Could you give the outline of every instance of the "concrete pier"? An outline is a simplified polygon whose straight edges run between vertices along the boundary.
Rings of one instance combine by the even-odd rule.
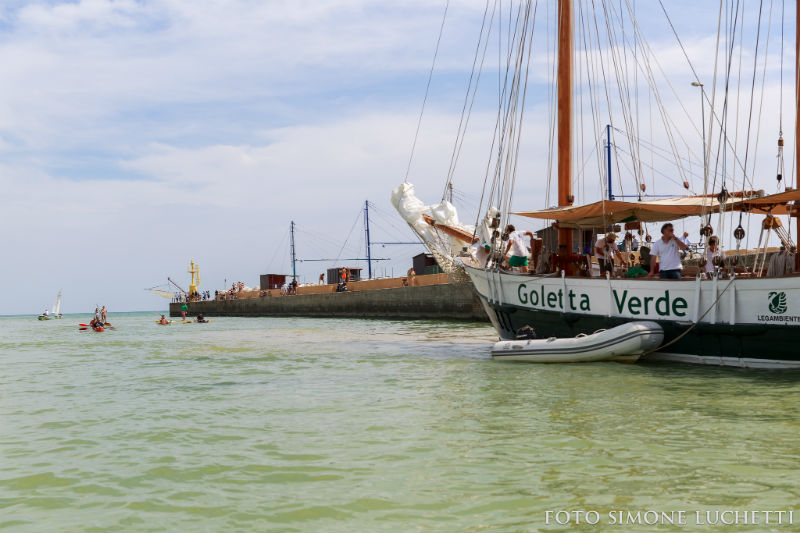
[[[235,299],[189,302],[189,314],[195,316],[200,312],[209,317],[220,316],[290,316],[344,318],[434,319],[478,321],[489,321],[487,316],[471,285],[456,285],[446,283],[441,284],[315,294],[275,295],[270,291],[264,296]],[[180,316],[181,303],[170,303],[170,313],[171,317]]]

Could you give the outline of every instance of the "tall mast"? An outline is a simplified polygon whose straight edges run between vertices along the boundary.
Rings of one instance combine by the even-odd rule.
[[[573,74],[572,70],[573,52],[573,29],[572,0],[559,0],[558,23],[558,61],[557,84],[558,144],[558,206],[571,206],[574,200],[572,189],[572,93]],[[558,234],[559,254],[572,254],[572,229],[561,228]]]
[[[371,241],[370,237],[369,216],[369,212],[368,207],[369,203],[366,199],[364,206],[364,222],[365,230],[366,248],[366,252],[368,268],[368,279],[372,279],[371,256]]]
[[[295,228],[295,224],[293,219],[290,224],[290,252],[292,267],[292,274],[293,280],[296,280],[296,262],[295,243],[294,232]]]
[[[800,187],[800,0],[796,1],[796,45],[795,86],[795,99],[796,109],[795,132],[796,153],[795,178],[795,188]],[[796,218],[797,241],[800,242],[800,213],[794,210],[793,214]],[[795,265],[796,269],[800,269],[800,253],[795,253]]]

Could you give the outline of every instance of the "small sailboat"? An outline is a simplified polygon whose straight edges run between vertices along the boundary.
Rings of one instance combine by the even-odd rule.
[[[43,320],[62,319],[61,307],[62,309],[62,292],[60,289],[55,300],[52,307],[52,312],[45,310],[42,314],[38,316],[38,320],[43,321]]]

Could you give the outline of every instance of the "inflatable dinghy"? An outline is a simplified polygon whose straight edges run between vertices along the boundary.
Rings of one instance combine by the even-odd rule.
[[[607,330],[600,330],[590,335],[582,334],[572,338],[562,338],[532,339],[496,342],[492,350],[492,357],[499,360],[520,361],[539,363],[568,363],[605,361],[634,362],[643,354],[660,346],[664,336],[661,326],[655,322],[645,321],[629,322]]]

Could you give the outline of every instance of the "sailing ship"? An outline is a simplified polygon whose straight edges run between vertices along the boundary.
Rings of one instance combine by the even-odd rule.
[[[714,67],[712,91],[708,95],[663,4],[659,3],[688,64],[702,103],[702,158],[702,192],[693,192],[676,136],[681,132],[663,101],[662,89],[669,84],[655,79],[660,65],[636,17],[635,4],[600,2],[596,12],[592,3],[557,0],[552,66],[554,90],[551,100],[550,150],[541,175],[557,175],[557,207],[522,211],[512,209],[530,64],[536,41],[533,36],[539,2],[521,0],[498,28],[507,27],[506,74],[499,88],[501,102],[492,143],[494,169],[487,168],[485,218],[474,226],[461,225],[445,200],[438,206],[425,206],[413,197],[413,187],[406,183],[392,193],[401,214],[437,256],[449,254],[447,266],[455,274],[467,274],[501,340],[515,340],[521,330],[533,328],[540,337],[570,338],[636,321],[656,322],[663,330],[663,341],[642,358],[758,368],[800,368],[800,276],[791,273],[797,269],[797,249],[787,228],[794,218],[800,236],[800,190],[784,179],[782,116],[778,140],[777,193],[767,194],[753,187],[758,129],[751,127],[764,104],[754,99],[759,76],[766,76],[772,11],[747,18],[740,3],[720,2],[716,52],[721,73]],[[695,275],[685,266],[682,280],[596,276],[590,255],[596,237],[622,225],[641,236],[646,225],[688,218],[699,219],[701,247],[715,234],[736,243],[707,270],[702,259]],[[609,119],[625,124],[635,201],[612,193],[612,126],[607,126],[605,161],[593,145],[602,189],[601,200],[576,205],[576,174],[586,177],[587,150],[576,155],[576,145],[586,144],[584,132],[576,130],[574,108],[585,97],[591,101],[589,118],[596,131],[601,131],[598,106],[605,97]],[[665,148],[651,147],[673,157],[685,194],[659,198],[647,193],[639,108],[640,90],[629,78],[641,80],[663,126]],[[509,215],[548,221],[532,257],[537,265],[533,272],[519,272],[506,262]],[[488,2],[475,59],[481,66],[495,15]],[[795,110],[795,175],[800,167],[800,91],[796,91]],[[760,230],[758,247],[746,253],[742,246],[751,218]],[[742,36],[745,20],[758,24],[755,44],[748,50]],[[800,8],[797,12],[795,82],[800,68]],[[744,50],[752,62],[752,83],[741,75]],[[751,95],[730,94],[737,83],[750,89]],[[775,257],[781,261],[777,274],[765,265]],[[771,234],[780,241],[780,252],[768,247]],[[739,100],[749,101],[745,111],[740,125]],[[586,64],[574,69],[577,54]],[[467,93],[474,98],[473,75]],[[583,86],[576,88],[575,74],[579,74]],[[584,44],[576,55],[576,41]],[[535,186],[549,189],[549,181]],[[784,79],[781,74],[781,111]]]
[[[46,311],[41,315],[37,316],[39,320],[61,319],[62,317],[61,306],[62,308],[62,292],[60,289],[52,306],[52,311]]]

